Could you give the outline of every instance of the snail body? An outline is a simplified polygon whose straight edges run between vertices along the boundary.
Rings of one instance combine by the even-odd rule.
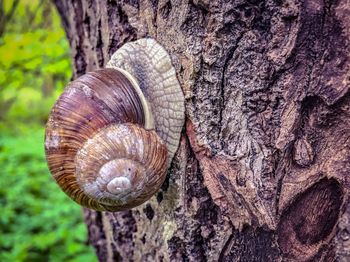
[[[129,209],[142,204],[158,191],[166,176],[166,172],[177,149],[184,120],[184,98],[169,56],[164,49],[154,39],[143,39],[126,44],[113,55],[106,68],[85,74],[69,84],[54,106],[47,122],[45,141],[46,157],[51,174],[65,193],[82,206],[101,211],[117,211]]]

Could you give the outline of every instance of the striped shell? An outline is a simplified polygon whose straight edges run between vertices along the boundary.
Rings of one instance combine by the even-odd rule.
[[[52,109],[46,128],[45,147],[47,162],[52,175],[64,192],[82,206],[101,211],[118,211],[132,208],[141,204],[147,200],[158,191],[165,178],[167,169],[178,146],[181,131],[184,121],[184,98],[169,56],[164,49],[154,39],[142,39],[125,45],[114,54],[106,69],[99,70],[85,74],[69,84]],[[116,60],[120,59],[120,68]]]
[[[121,72],[111,69],[104,69],[89,73],[70,83],[55,105],[47,123],[45,145],[47,160],[50,170],[54,178],[65,193],[78,203],[83,206],[97,210],[117,211],[131,208],[140,204],[152,196],[159,188],[164,180],[167,167],[167,151],[165,145],[154,131],[144,129],[145,120],[141,102],[130,81]]]

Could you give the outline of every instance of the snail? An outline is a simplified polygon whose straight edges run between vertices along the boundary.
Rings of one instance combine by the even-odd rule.
[[[49,169],[53,177],[64,192],[77,203],[88,208],[100,211],[118,211],[130,209],[143,203],[157,192],[165,179],[168,168],[177,149],[184,121],[184,97],[169,56],[163,47],[153,39],[147,38],[125,44],[113,54],[106,68],[87,73],[68,84],[54,106],[47,121],[45,137],[45,152]]]

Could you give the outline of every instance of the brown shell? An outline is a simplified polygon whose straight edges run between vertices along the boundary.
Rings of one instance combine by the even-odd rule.
[[[110,202],[101,205],[98,201],[99,197],[89,196],[83,191],[82,187],[78,183],[76,173],[77,164],[76,159],[77,152],[96,134],[101,134],[101,130],[109,126],[127,123],[135,124],[135,129],[144,125],[145,120],[141,101],[128,78],[122,73],[113,69],[103,69],[86,74],[69,84],[52,109],[46,128],[45,147],[46,155],[49,168],[54,178],[65,193],[78,203],[86,207],[98,210],[105,210],[112,211],[119,210],[133,206],[133,204],[126,204],[122,207],[111,206]],[[156,144],[155,150],[159,150],[158,142],[150,143],[149,139],[158,139],[155,134],[146,137],[145,143]],[[156,171],[157,175],[164,177],[166,171],[162,167],[160,173]],[[98,174],[95,174],[95,179],[98,179]],[[161,148],[161,154],[165,153]],[[138,203],[142,201],[137,199]],[[138,134],[135,130],[134,134]]]

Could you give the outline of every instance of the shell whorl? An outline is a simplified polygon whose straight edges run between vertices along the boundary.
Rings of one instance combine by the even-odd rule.
[[[134,124],[119,124],[109,126],[103,129],[91,138],[86,141],[83,146],[78,152],[76,158],[76,170],[77,182],[87,195],[109,210],[117,211],[131,208],[139,205],[152,196],[159,188],[164,180],[167,167],[166,163],[167,159],[167,150],[164,144],[154,131],[148,131]]]
[[[181,133],[184,123],[184,96],[181,88],[176,76],[176,73],[169,56],[165,49],[152,38],[144,38],[136,41],[127,43],[115,52],[106,66],[108,68],[122,69],[126,71],[136,79],[143,93],[150,104],[155,123],[155,129],[157,133],[166,143],[168,150],[168,163],[170,164],[173,157],[178,147]]]

